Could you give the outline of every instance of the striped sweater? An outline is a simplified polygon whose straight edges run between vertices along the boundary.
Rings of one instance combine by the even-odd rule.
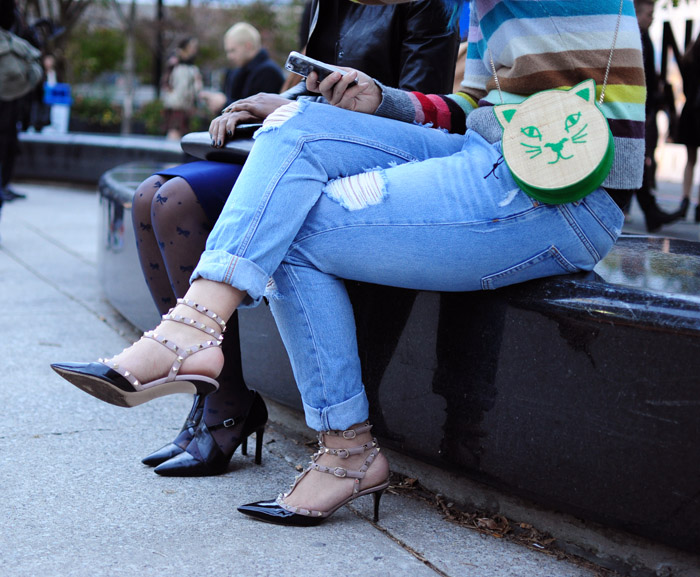
[[[462,134],[467,128],[477,131],[491,143],[500,140],[502,132],[491,107],[495,104],[520,102],[533,93],[552,88],[569,88],[588,78],[594,78],[600,94],[618,21],[620,0],[472,0],[465,75],[461,91],[450,95],[427,95],[416,92],[406,92],[382,86],[383,100],[376,114],[405,121],[431,125]],[[623,9],[608,78],[602,110],[609,122],[615,145],[615,157],[612,170],[602,185],[616,189],[635,189],[641,186],[644,157],[644,129],[646,92],[641,49],[641,39],[632,0],[623,0]],[[491,58],[496,69],[500,94],[492,71]]]

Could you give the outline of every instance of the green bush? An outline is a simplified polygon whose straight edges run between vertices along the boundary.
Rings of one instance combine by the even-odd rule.
[[[146,134],[153,135],[162,135],[165,133],[163,119],[163,105],[161,100],[155,99],[141,106],[134,114],[133,119],[135,124],[142,123],[144,127]]]
[[[114,105],[107,98],[100,98],[77,96],[74,100],[71,109],[71,119],[78,123],[87,127],[93,127],[94,130],[110,132],[119,131],[122,120],[122,112],[120,107]]]

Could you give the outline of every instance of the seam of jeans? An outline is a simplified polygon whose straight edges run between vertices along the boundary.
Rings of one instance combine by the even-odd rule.
[[[324,400],[324,407],[326,407],[328,397],[326,389],[326,381],[322,369],[322,364],[318,356],[319,347],[315,336],[312,329],[312,325],[309,321],[309,316],[303,301],[300,297],[300,293],[297,288],[297,280],[290,267],[282,267],[282,273],[287,275],[288,281],[291,288],[297,295],[296,299],[304,316],[307,320],[307,325],[309,328],[309,335],[314,345],[314,355],[316,366],[316,371],[319,376],[319,380]],[[319,410],[319,416],[324,422],[324,410]]]
[[[254,214],[244,236],[241,241],[237,251],[237,255],[244,257],[257,230],[261,219],[264,214],[273,192],[277,187],[280,180],[289,168],[291,164],[298,156],[303,148],[304,138],[298,140],[296,145],[282,164],[268,185],[257,206]]]
[[[585,199],[583,199],[582,204],[588,212],[599,224],[604,231],[609,235],[611,240],[614,242],[616,241],[617,237],[609,228],[604,221],[600,219],[596,212],[585,202]]]
[[[482,220],[460,222],[439,222],[417,223],[405,223],[367,222],[338,225],[320,230],[311,231],[303,236],[297,236],[290,246],[290,252],[304,242],[317,236],[346,229],[366,227],[413,227],[415,228],[437,226],[442,227],[463,227],[487,225],[495,224],[493,219],[484,219]],[[506,222],[510,220],[518,218],[530,213],[538,207],[522,211],[508,217],[497,219],[498,223]]]
[[[596,262],[602,258],[601,257],[596,248],[575,219],[570,209],[567,205],[558,205],[557,208],[581,242],[586,249]]]
[[[224,275],[223,282],[227,284],[231,284],[231,281],[233,277],[234,272],[240,258],[234,255],[231,258],[226,268]]]

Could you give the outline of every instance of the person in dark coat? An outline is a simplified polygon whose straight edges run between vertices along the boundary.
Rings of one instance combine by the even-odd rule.
[[[662,225],[672,223],[680,217],[678,213],[667,213],[659,208],[652,190],[655,185],[655,178],[656,164],[654,156],[659,135],[656,116],[661,104],[661,93],[658,74],[655,66],[654,47],[648,31],[653,19],[654,0],[635,0],[635,8],[642,38],[642,49],[647,91],[647,98],[645,108],[646,121],[645,126],[645,163],[642,186],[635,191],[638,203],[644,214],[647,232],[656,232]]]
[[[687,152],[687,160],[683,177],[683,196],[679,212],[684,218],[689,210],[693,181],[693,177],[697,160],[697,152],[700,145],[700,36],[698,36],[686,52],[680,63],[683,82],[683,89],[686,100],[681,113],[676,142],[685,145]],[[694,212],[694,219],[695,223],[700,223],[700,189]]]
[[[237,100],[259,93],[278,93],[284,82],[284,75],[280,66],[271,59],[267,51],[261,47],[261,38],[258,30],[249,24],[241,22],[232,26],[224,35],[224,47],[227,58],[234,67],[226,73],[222,92],[200,91],[200,99],[204,100],[212,113],[217,114],[228,104]]]
[[[9,100],[0,99],[0,208],[2,207],[2,203],[26,196],[11,189],[9,185],[13,175],[15,161],[19,151],[19,131],[27,116],[33,91],[28,94]],[[0,0],[0,28],[9,31],[35,47],[39,47],[39,41],[32,27],[27,25],[22,14],[17,8],[14,0]]]

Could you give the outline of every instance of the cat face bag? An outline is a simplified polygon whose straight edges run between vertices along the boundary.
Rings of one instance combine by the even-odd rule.
[[[596,103],[596,86],[593,80],[589,79],[567,90],[548,90],[536,93],[521,103],[496,105],[493,111],[504,130],[502,140],[503,157],[518,186],[530,196],[545,203],[562,204],[579,200],[600,186],[609,173],[613,162],[614,150],[613,138],[607,120]]]

